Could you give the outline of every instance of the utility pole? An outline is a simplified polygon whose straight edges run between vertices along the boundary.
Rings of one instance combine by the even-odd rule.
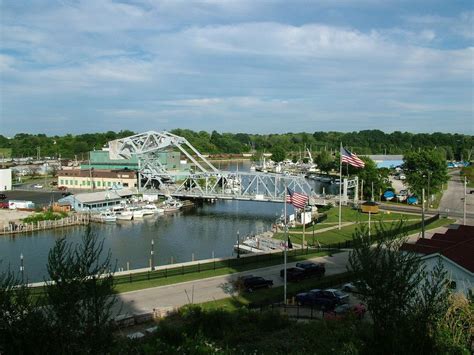
[[[363,201],[363,193],[364,181],[362,178],[361,183],[361,189],[360,196],[360,200]]]
[[[238,229],[237,234],[237,247],[238,245],[237,252],[237,258],[240,258],[240,234]]]
[[[463,210],[463,224],[466,225],[466,208],[467,190],[467,184],[466,175],[464,178],[464,193]]]
[[[425,191],[423,187],[422,190],[422,238],[425,238]]]
[[[368,234],[370,238],[371,235],[371,212],[369,209],[369,213],[368,226]]]
[[[151,266],[150,264],[151,271],[154,271],[155,270],[154,263],[154,241],[152,238],[151,243]]]
[[[22,252],[20,255],[20,266],[21,280],[22,285],[24,282],[24,258]]]

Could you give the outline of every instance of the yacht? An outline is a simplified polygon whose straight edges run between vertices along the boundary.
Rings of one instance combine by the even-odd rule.
[[[165,213],[171,213],[180,210],[183,205],[182,203],[172,198],[168,198],[164,203],[163,208]]]
[[[132,212],[134,221],[135,220],[138,219],[142,219],[144,215],[144,210],[142,208],[138,207],[130,207],[129,210],[130,211]]]
[[[133,212],[128,210],[117,211],[116,214],[117,220],[128,220],[128,221],[132,220],[133,216]]]
[[[152,204],[147,204],[142,207],[143,211],[144,211],[144,215],[152,215],[158,213],[160,214],[165,212],[163,208],[158,208],[156,205]]]
[[[98,217],[100,221],[105,223],[110,222],[116,222],[117,218],[117,217],[114,212],[110,211],[102,211],[104,212],[100,212]]]

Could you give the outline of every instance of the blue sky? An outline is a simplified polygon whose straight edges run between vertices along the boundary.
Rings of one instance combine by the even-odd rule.
[[[200,1],[164,0],[114,1],[110,0],[0,1],[0,134],[11,135],[21,132],[57,134],[129,129],[136,131],[187,128],[195,130],[264,133],[328,130],[346,131],[373,129],[425,132],[441,131],[474,134],[473,101],[474,46],[472,1],[334,0],[307,1],[205,0]]]

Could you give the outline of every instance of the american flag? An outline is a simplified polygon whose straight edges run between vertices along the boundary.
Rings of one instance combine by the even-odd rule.
[[[287,189],[287,195],[286,202],[291,204],[296,208],[304,208],[309,199],[310,198],[306,195],[293,191],[291,191],[288,187]]]
[[[344,162],[349,164],[355,167],[362,168],[365,166],[365,163],[359,158],[357,156],[341,146],[340,155],[341,153],[341,162],[344,163]]]

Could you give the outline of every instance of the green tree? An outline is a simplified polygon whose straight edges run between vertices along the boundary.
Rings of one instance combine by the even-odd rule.
[[[114,294],[114,280],[110,268],[111,254],[102,255],[104,241],[99,241],[89,225],[80,244],[74,246],[66,242],[66,238],[58,239],[49,254],[47,269],[51,280],[46,283],[47,305],[44,309],[51,326],[51,336],[55,339],[56,353],[106,353],[113,344],[112,308],[117,300]]]
[[[328,151],[324,150],[317,155],[317,156],[315,160],[316,164],[317,164],[319,169],[323,172],[327,172],[327,173],[332,170],[335,166],[335,162],[334,158]]]
[[[438,150],[431,149],[427,149],[416,152],[412,152],[405,154],[403,167],[406,177],[406,181],[413,192],[420,196],[423,188],[425,188],[426,193],[433,194],[439,191],[444,183],[448,181],[447,165],[442,153]]]
[[[286,152],[284,148],[280,146],[275,146],[271,151],[272,155],[271,159],[276,162],[280,162],[286,159]]]
[[[400,252],[400,247],[405,241],[404,222],[400,221],[387,228],[381,223],[376,226],[376,238],[369,236],[368,229],[365,225],[355,231],[353,238],[355,246],[349,257],[349,269],[355,274],[362,301],[368,305],[373,322],[373,329],[376,351],[382,351],[386,353],[414,353],[418,352],[429,354],[435,353],[436,341],[436,334],[440,319],[446,314],[449,294],[447,284],[446,274],[440,263],[430,274],[425,271],[422,260],[418,254],[405,252]]]

